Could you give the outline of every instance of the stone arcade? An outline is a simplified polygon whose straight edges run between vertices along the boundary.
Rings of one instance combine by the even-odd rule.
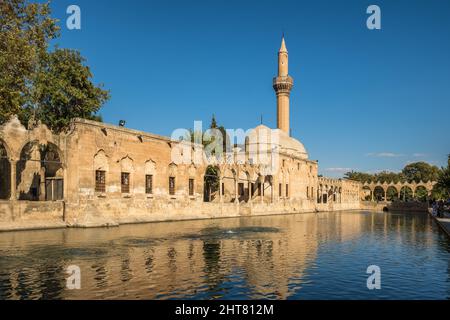
[[[280,49],[278,75],[274,80],[274,88],[277,95],[278,129],[271,129],[262,125],[252,130],[244,147],[235,147],[226,155],[230,160],[241,156],[246,160],[212,164],[217,174],[216,189],[204,188],[209,164],[175,164],[171,158],[172,150],[183,143],[166,137],[107,124],[74,118],[68,131],[57,135],[52,133],[44,124],[30,123],[26,129],[15,117],[0,127],[0,230],[63,227],[67,226],[78,227],[112,226],[126,223],[264,215],[355,209],[359,209],[361,185],[355,181],[322,178],[318,177],[318,162],[309,160],[308,154],[302,143],[289,135],[289,97],[295,81],[288,75],[288,54],[284,38]],[[273,171],[255,162],[250,150],[253,144],[260,146],[267,142],[258,140],[261,134],[276,135],[277,160]],[[274,159],[272,148],[266,148],[265,152]]]

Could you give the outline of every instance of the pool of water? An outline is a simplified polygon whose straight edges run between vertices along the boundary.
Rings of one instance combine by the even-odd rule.
[[[427,214],[351,212],[344,212],[177,222],[131,225],[108,229],[64,229],[58,230],[0,233],[0,299],[450,299],[450,240]],[[367,290],[367,267],[375,264],[381,268],[381,290]],[[81,290],[69,290],[66,285],[67,267],[77,265],[81,272]]]

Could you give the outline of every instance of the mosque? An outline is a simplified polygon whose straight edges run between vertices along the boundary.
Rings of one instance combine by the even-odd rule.
[[[362,184],[355,181],[318,177],[318,162],[311,160],[303,144],[290,136],[290,93],[294,86],[294,79],[289,75],[288,52],[284,37],[278,55],[278,74],[272,82],[277,98],[277,128],[273,129],[261,125],[250,131],[243,147],[234,146],[224,154],[227,161],[183,162],[174,161],[173,156],[175,149],[193,153],[204,147],[196,144],[118,126],[81,119],[74,119],[66,133],[54,134],[43,124],[30,122],[26,128],[15,117],[0,127],[0,230],[70,227],[87,227],[114,226],[130,223],[251,216],[359,209]]]

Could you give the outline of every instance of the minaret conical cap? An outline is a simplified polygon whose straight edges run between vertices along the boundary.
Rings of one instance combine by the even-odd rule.
[[[283,35],[280,51],[278,52],[282,53],[286,53],[288,52],[286,47],[285,40],[284,36]]]

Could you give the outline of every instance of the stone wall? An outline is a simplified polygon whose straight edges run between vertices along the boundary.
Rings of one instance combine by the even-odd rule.
[[[67,226],[64,220],[64,202],[44,202],[22,201],[0,201],[0,231],[31,229],[37,229],[58,228]]]
[[[0,126],[0,140],[2,163],[0,167],[4,201],[0,205],[0,230],[73,226],[78,227],[111,226],[130,223],[178,220],[220,218],[253,215],[265,215],[355,209],[359,208],[358,196],[359,184],[350,181],[320,178],[325,187],[334,187],[321,192],[336,192],[336,198],[330,193],[328,203],[318,203],[319,178],[317,161],[308,160],[306,153],[296,153],[294,149],[302,145],[286,135],[284,145],[276,156],[269,154],[275,164],[269,172],[262,164],[254,164],[252,156],[244,149],[234,148],[229,155],[233,159],[241,158],[243,162],[236,161],[213,164],[218,170],[217,178],[223,192],[215,191],[210,202],[204,202],[204,180],[208,164],[173,163],[174,152],[184,154],[194,152],[195,145],[174,141],[169,138],[121,127],[76,118],[67,132],[56,135],[43,125],[37,124],[27,129],[14,117],[10,122]],[[63,201],[47,202],[49,178],[63,181]],[[103,171],[105,176],[104,190],[100,190],[96,184],[96,171]],[[122,173],[127,173],[129,190],[123,191]],[[146,177],[152,175],[152,192],[146,191]],[[175,178],[175,186],[173,194],[169,192],[169,178]],[[190,179],[193,183],[193,193],[189,189]]]
[[[361,201],[361,209],[365,210],[376,211],[381,211],[404,212],[428,212],[428,203],[426,202],[413,201],[409,202],[398,201],[390,202],[391,201],[386,202],[382,201],[378,202],[372,201]]]

